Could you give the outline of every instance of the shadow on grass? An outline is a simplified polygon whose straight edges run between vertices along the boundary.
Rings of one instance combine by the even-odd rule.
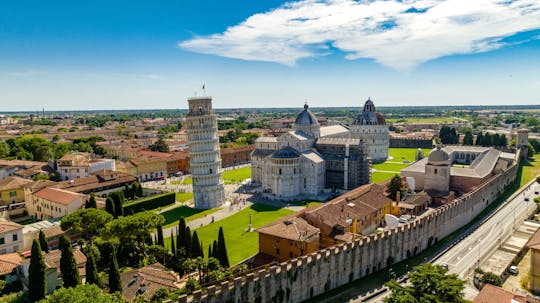
[[[197,209],[186,206],[179,206],[179,207],[169,210],[160,214],[165,218],[164,226],[179,220],[181,216],[182,217],[186,218],[201,212],[204,210],[202,209]]]
[[[282,208],[264,204],[254,204],[249,207],[249,209],[250,209],[257,212],[270,212],[275,211]]]
[[[518,167],[517,175],[514,183],[496,200],[492,203],[471,221],[448,236],[429,247],[417,255],[398,263],[394,264],[389,267],[337,288],[326,293],[312,298],[306,301],[311,303],[338,302],[345,302],[365,294],[369,291],[383,287],[385,283],[390,280],[391,271],[398,277],[403,275],[414,267],[432,259],[446,248],[451,243],[463,236],[463,234],[475,224],[488,216],[524,184],[519,184],[523,173],[523,166],[528,166],[531,164],[527,162]]]

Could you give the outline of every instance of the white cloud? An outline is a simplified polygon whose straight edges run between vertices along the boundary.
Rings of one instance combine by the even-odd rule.
[[[536,0],[391,0],[387,1],[375,0],[330,0],[324,1],[305,0],[286,4],[268,12],[253,15],[240,24],[229,27],[225,32],[206,36],[201,36],[178,43],[181,48],[196,52],[240,59],[275,62],[287,65],[294,65],[299,59],[324,55],[329,53],[329,45],[347,53],[346,59],[371,58],[384,65],[400,70],[408,70],[424,62],[447,55],[475,53],[496,49],[506,45],[501,40],[516,33],[540,28],[540,1]]]

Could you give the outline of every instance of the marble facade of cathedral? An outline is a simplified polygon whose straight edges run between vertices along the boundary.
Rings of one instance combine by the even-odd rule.
[[[324,189],[341,189],[348,190],[370,182],[370,171],[369,142],[377,143],[378,160],[384,155],[388,156],[388,131],[385,124],[374,124],[369,113],[365,113],[366,108],[375,110],[372,101],[368,99],[365,103],[373,106],[364,106],[364,111],[355,120],[366,124],[352,126],[361,135],[356,135],[346,127],[342,125],[320,126],[315,116],[306,104],[303,111],[297,116],[292,130],[278,137],[259,137],[255,143],[256,147],[251,156],[252,181],[261,185],[264,193],[283,200],[304,199],[315,199],[321,195]],[[383,118],[377,112],[375,120],[384,122]],[[386,133],[386,149],[381,145]],[[362,137],[362,133],[371,134],[366,139]],[[371,129],[378,126],[376,134]],[[361,116],[365,116],[370,119],[362,120]],[[364,125],[367,129],[362,132]],[[386,127],[386,132],[381,130]]]

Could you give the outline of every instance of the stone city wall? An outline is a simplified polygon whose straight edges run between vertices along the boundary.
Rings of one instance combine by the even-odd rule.
[[[214,303],[235,302],[301,302],[356,280],[421,252],[437,241],[449,235],[473,219],[502,193],[513,184],[517,173],[517,162],[503,173],[495,176],[473,191],[439,208],[419,219],[389,231],[329,248],[251,273],[244,276],[196,291],[190,296],[180,296],[176,302]]]

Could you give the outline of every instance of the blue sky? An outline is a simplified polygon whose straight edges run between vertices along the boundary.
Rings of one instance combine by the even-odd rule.
[[[202,84],[206,83],[207,93],[214,96],[214,107],[301,107],[306,99],[313,106],[360,106],[369,95],[377,105],[427,105],[540,104],[540,3],[536,0],[411,0],[369,1],[337,0],[321,1],[307,0],[285,3],[281,1],[178,1],[5,1],[0,4],[0,111],[82,109],[187,108],[186,98],[201,91]]]

